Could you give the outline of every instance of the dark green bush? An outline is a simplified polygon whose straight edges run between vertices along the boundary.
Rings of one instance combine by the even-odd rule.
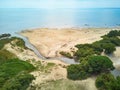
[[[117,37],[113,37],[109,38],[111,42],[112,43],[117,46],[120,46],[120,39]]]
[[[60,54],[64,56],[69,58],[73,58],[71,54],[68,52],[61,51]]]
[[[25,42],[21,39],[16,37],[6,38],[10,36],[6,34],[5,34],[0,37],[3,39],[0,39],[0,90],[26,90],[27,88],[34,78],[35,77],[31,75],[28,73],[32,71],[36,68],[33,65],[25,61],[17,59],[17,56],[8,51],[4,49],[3,50],[4,45],[9,43],[12,44],[11,42],[14,41],[14,44],[19,47],[26,49],[27,47],[25,46]]]
[[[10,59],[17,58],[17,56],[10,52],[6,50],[0,50],[0,65],[5,62],[9,60]]]
[[[99,53],[96,51],[95,50],[92,46],[93,45],[87,44],[79,44],[75,46],[79,49],[74,53],[74,57],[81,62],[82,62],[83,59],[89,56],[94,55]]]
[[[105,36],[109,37],[113,37],[120,36],[120,31],[116,30],[113,30],[111,31]]]
[[[87,72],[85,72],[85,70],[83,68],[80,64],[74,65],[75,64],[68,66],[67,71],[67,77],[70,79],[75,80],[79,80],[86,79],[88,76]]]
[[[120,40],[117,36],[120,36],[120,35],[119,35],[120,31],[114,30],[116,31],[111,31],[106,35],[102,37],[104,39],[95,42],[91,44],[79,44],[74,47],[77,47],[78,49],[74,54],[74,56],[76,60],[81,62],[81,60],[82,60],[86,57],[93,55],[101,55],[102,51],[103,52],[106,54],[111,54],[116,50],[115,46],[120,46]]]
[[[102,38],[104,39],[99,42],[106,43],[111,43],[115,45],[116,46],[120,46],[120,39],[117,37],[104,37],[106,38]]]
[[[102,48],[106,51],[103,51],[107,54],[110,54],[114,52],[116,49],[114,44],[110,43],[104,43],[102,46]]]
[[[16,80],[16,82],[15,86],[15,87],[19,87],[17,86],[16,85],[18,85],[21,83],[18,83],[18,80],[17,82],[15,77],[17,77],[17,79],[21,77],[17,76],[20,74],[20,75],[24,75],[19,73],[25,72],[27,74],[24,76],[28,75],[29,72],[34,70],[36,68],[31,64],[30,64],[27,62],[17,59],[12,59],[10,60],[6,60],[6,62],[2,63],[0,66],[0,83],[2,83],[2,85],[0,85],[0,89],[4,87],[5,88],[5,86],[8,86],[6,84],[10,85],[8,84],[12,85],[13,85],[13,83],[11,83],[12,81],[15,82]],[[25,80],[26,82],[27,84],[27,82],[24,78],[23,81]],[[9,89],[8,90],[12,90],[13,89]],[[14,86],[10,86],[12,87]],[[7,89],[6,89],[4,90],[7,90]],[[8,80],[8,83],[7,82]]]
[[[32,82],[33,79],[35,79],[32,75],[25,73],[19,73],[21,74],[14,76],[16,77],[11,78],[5,82],[5,84],[3,86],[3,90],[26,90],[31,82]]]
[[[10,37],[12,38],[8,38],[0,39],[0,49],[2,49],[3,48],[5,44],[11,43],[11,41],[15,41],[15,44],[20,47],[26,49],[28,48],[25,46],[25,43],[23,39],[16,37]]]
[[[11,36],[11,34],[1,34],[0,37],[0,39],[7,38]]]
[[[109,71],[114,69],[113,63],[112,62],[108,57],[104,56],[91,56],[90,58],[89,56],[88,63],[89,69],[89,73],[93,74],[97,74],[105,72],[109,72]]]
[[[67,67],[67,77],[70,79],[75,80],[79,80],[86,79],[88,76],[97,75],[104,72],[106,73],[111,72],[109,71],[114,69],[114,67],[112,62],[108,57],[104,56],[91,56],[87,58],[89,60],[82,61],[80,64],[76,64],[70,65]]]
[[[103,47],[102,49],[101,45],[99,41],[95,41],[97,42],[92,43],[92,47],[96,53],[96,54],[100,55],[103,51]]]
[[[10,43],[11,40],[8,38],[4,38],[6,39],[1,39],[0,42],[0,49],[2,49],[3,48],[5,44]]]
[[[104,73],[100,75],[97,77],[97,78],[95,83],[97,88],[99,89],[97,90],[119,90],[120,88],[120,77],[119,75],[116,79],[112,74],[108,73],[109,74]]]

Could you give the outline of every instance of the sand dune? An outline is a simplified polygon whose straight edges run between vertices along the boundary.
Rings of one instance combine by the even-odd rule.
[[[22,35],[28,38],[31,43],[35,46],[44,57],[53,57],[60,56],[59,52],[62,51],[69,51],[67,52],[71,51],[72,48],[76,48],[74,46],[77,44],[91,43],[95,41],[100,40],[102,35],[104,35],[110,31],[111,30],[113,29],[107,28],[82,28],[84,29],[77,28],[79,29],[73,28],[64,28],[60,29],[54,28],[41,28],[39,29],[27,30],[20,33]]]

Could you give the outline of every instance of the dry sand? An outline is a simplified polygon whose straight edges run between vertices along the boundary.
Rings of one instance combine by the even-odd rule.
[[[112,61],[114,65],[117,70],[120,70],[120,47],[117,47],[115,52],[113,54],[111,58]]]
[[[5,49],[12,53],[16,55],[19,59],[27,61],[25,60],[32,60],[33,59],[37,61],[41,59],[37,57],[34,52],[29,49],[27,49],[21,50],[21,48],[16,46],[13,47],[10,43],[9,43],[5,45],[4,48]]]
[[[72,48],[76,49],[73,47],[77,44],[91,43],[95,41],[100,40],[102,35],[104,35],[110,31],[112,29],[106,28],[84,28],[80,29],[79,27],[79,29],[75,28],[64,28],[60,29],[54,28],[42,28],[38,29],[28,30],[21,32],[21,36],[22,35],[28,38],[31,43],[35,46],[44,57],[53,57],[60,56],[59,52],[62,51],[66,51],[68,52],[74,49],[72,49]]]

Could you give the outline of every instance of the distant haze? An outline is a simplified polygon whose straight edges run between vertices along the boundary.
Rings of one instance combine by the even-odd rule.
[[[0,8],[49,8],[47,9],[51,8],[49,9],[53,8],[51,9],[58,8],[119,8],[120,6],[120,0],[0,0]]]

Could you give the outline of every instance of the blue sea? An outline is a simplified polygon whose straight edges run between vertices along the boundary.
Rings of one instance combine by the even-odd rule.
[[[1,8],[0,11],[0,33],[9,33],[18,32],[22,30],[36,28],[44,27],[53,28],[61,28],[65,27],[69,28],[73,27],[77,28],[82,27],[113,27],[120,26],[120,8],[102,8],[78,9],[28,9],[6,8]]]

